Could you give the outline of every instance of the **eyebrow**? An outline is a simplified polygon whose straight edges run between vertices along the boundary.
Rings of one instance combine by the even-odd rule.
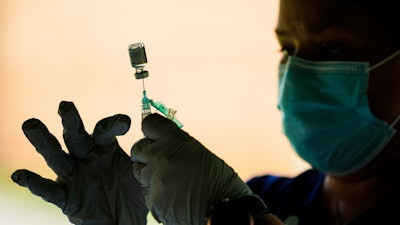
[[[348,32],[354,32],[353,30],[345,29],[332,25],[321,24],[320,26],[316,27],[309,28],[307,29],[310,34],[317,34],[323,32],[328,28],[331,29],[336,29]],[[280,29],[279,27],[275,29],[275,34],[278,36],[283,37],[287,37],[291,35],[291,33],[286,30],[282,29]]]

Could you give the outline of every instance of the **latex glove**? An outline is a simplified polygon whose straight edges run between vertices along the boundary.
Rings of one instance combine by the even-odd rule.
[[[110,225],[114,224],[129,225],[145,225],[148,211],[143,201],[143,190],[132,174],[132,166],[130,158],[120,147],[115,136],[125,134],[130,126],[130,120],[128,116],[120,114],[100,120],[97,124],[91,137],[85,130],[77,110],[72,102],[61,102],[59,108],[59,115],[61,116],[64,129],[63,137],[70,154],[68,154],[62,150],[60,144],[41,121],[37,119],[26,120],[22,127],[26,136],[36,149],[45,159],[48,165],[58,176],[56,181],[43,178],[37,174],[24,169],[15,171],[12,175],[12,179],[20,185],[28,188],[33,194],[37,195],[61,208],[72,223],[86,225]]]
[[[133,163],[133,169],[135,177],[141,182],[146,189],[145,196],[145,201],[147,206],[151,211],[156,220],[167,225],[200,225],[205,224],[207,213],[211,207],[226,198],[233,199],[237,199],[244,196],[252,195],[251,191],[248,187],[238,176],[232,168],[228,166],[225,162],[208,150],[199,142],[182,130],[177,127],[173,122],[157,114],[153,114],[146,117],[142,123],[142,130],[147,138],[140,140],[132,147],[131,156]]]

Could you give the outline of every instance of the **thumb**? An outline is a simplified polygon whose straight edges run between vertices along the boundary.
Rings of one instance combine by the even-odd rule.
[[[168,119],[156,113],[149,115],[142,121],[142,130],[145,136],[149,139],[153,141],[155,141],[167,135],[180,132],[183,132],[175,123]]]

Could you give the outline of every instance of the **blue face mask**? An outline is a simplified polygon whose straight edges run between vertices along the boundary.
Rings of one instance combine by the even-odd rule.
[[[283,128],[285,134],[300,157],[309,163],[315,168],[324,172],[336,175],[344,175],[358,170],[367,164],[378,154],[394,135],[396,131],[393,127],[399,120],[400,116],[390,125],[372,115],[368,103],[367,92],[369,71],[385,63],[400,53],[399,51],[371,67],[367,62],[329,61],[311,61],[292,56],[288,57],[288,61],[279,67],[279,101],[278,106],[283,115]]]

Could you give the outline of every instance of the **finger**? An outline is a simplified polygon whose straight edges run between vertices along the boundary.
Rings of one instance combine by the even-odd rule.
[[[156,113],[149,115],[142,121],[142,130],[145,136],[151,140],[155,141],[165,136],[166,135],[179,132],[183,132],[175,123],[168,119]]]
[[[56,205],[62,209],[65,205],[67,200],[67,195],[65,190],[58,184],[51,180],[43,178],[37,174],[27,170],[18,170],[13,173],[11,177],[13,181],[22,186],[27,188],[35,195],[42,197],[46,201],[52,203]]]
[[[135,161],[147,164],[151,164],[158,163],[158,161],[172,156],[178,151],[183,148],[185,148],[185,143],[193,139],[186,133],[182,131],[178,128],[179,130],[178,132],[166,135],[162,138],[161,138],[156,141],[150,140],[149,138],[145,138],[140,140],[133,145],[131,149],[131,159],[134,163]],[[189,151],[194,146],[188,146]]]
[[[140,182],[143,187],[148,187],[149,183],[150,175],[145,163],[144,163],[149,157],[145,154],[149,151],[145,151],[146,147],[151,144],[150,140],[146,138],[140,140],[134,144],[131,150],[131,157],[133,172],[134,177]]]
[[[146,168],[146,165],[142,163],[138,162],[133,162],[132,165],[133,170],[133,174],[136,179],[141,185],[143,187],[149,187],[149,177],[148,172]]]
[[[94,149],[94,144],[91,139],[90,135],[86,132],[80,116],[73,102],[62,101],[59,106],[59,110],[58,112],[62,119],[62,124],[63,122],[64,129],[63,133],[64,141],[70,153],[74,156],[80,158],[84,158],[88,155],[90,151]]]
[[[111,117],[108,117],[101,120],[96,124],[92,137],[94,141],[98,146],[111,150],[110,146],[114,145],[118,146],[116,136],[123,135],[129,130],[131,122],[130,118],[126,115],[118,114]]]
[[[149,156],[148,155],[149,151],[146,151],[146,148],[153,142],[146,138],[145,138],[138,141],[132,146],[131,151],[131,161],[134,162],[144,163],[148,163]]]
[[[36,149],[44,158],[49,166],[57,175],[65,177],[69,175],[72,171],[77,162],[73,159],[62,150],[60,144],[54,136],[49,132],[47,128],[40,120],[36,119],[29,119],[23,123],[22,128],[24,133],[28,139],[33,145]]]

